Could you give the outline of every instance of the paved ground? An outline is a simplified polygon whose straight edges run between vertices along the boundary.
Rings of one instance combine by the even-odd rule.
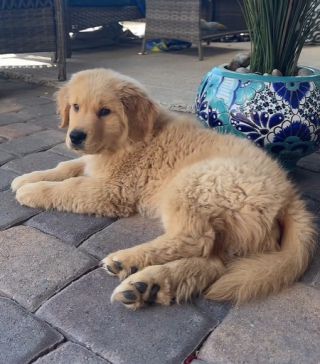
[[[64,147],[64,132],[58,131],[52,96],[54,89],[1,79],[0,84],[0,325],[0,364],[108,364],[180,364],[204,342],[194,364],[260,364],[268,363],[313,364],[320,363],[320,249],[318,249],[314,260],[301,282],[292,288],[266,300],[235,309],[226,304],[219,304],[198,299],[191,303],[167,308],[155,307],[135,312],[131,312],[116,304],[111,305],[109,299],[112,291],[118,282],[106,274],[98,265],[100,259],[113,251],[147,241],[160,234],[162,229],[158,223],[137,216],[116,221],[112,219],[89,217],[64,213],[41,211],[19,206],[9,188],[13,177],[33,170],[54,167],[57,163],[75,157]],[[320,226],[320,154],[316,154],[301,161],[291,176],[299,185]]]

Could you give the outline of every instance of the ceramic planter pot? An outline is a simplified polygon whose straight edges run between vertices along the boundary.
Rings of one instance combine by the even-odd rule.
[[[265,76],[253,74],[241,74],[227,70],[225,65],[221,65],[210,71],[204,78],[199,88],[196,98],[196,113],[198,118],[206,127],[214,129],[221,133],[231,133],[250,140],[255,143],[258,147],[263,148],[279,160],[286,169],[292,169],[300,158],[311,154],[320,148],[320,71],[306,67],[314,73],[309,76],[285,77]]]

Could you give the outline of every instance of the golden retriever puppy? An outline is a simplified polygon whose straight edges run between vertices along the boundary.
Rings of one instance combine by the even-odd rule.
[[[78,159],[61,163],[54,169],[30,173],[14,179],[12,186],[20,203],[31,207],[113,217],[126,217],[137,212],[149,217],[161,219],[166,232],[153,241],[111,254],[102,261],[109,274],[123,280],[113,293],[112,300],[120,301],[128,308],[135,309],[154,302],[168,306],[172,300],[180,301],[187,300],[195,294],[214,300],[231,300],[239,304],[273,293],[294,283],[306,269],[315,244],[315,232],[312,215],[308,213],[296,190],[277,163],[249,141],[230,135],[222,135],[204,128],[191,117],[178,115],[162,108],[150,99],[143,87],[133,79],[104,68],[78,72],[57,94],[57,110],[62,120],[61,127],[68,127],[66,142],[69,147],[83,156]]]

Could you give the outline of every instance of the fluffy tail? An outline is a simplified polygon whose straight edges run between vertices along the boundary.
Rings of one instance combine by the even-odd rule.
[[[245,258],[240,258],[230,264],[225,274],[212,285],[206,292],[205,298],[219,301],[229,300],[234,302],[238,305],[259,298],[265,297],[270,294],[280,291],[281,289],[289,286],[299,279],[306,269],[316,244],[316,231],[314,223],[314,216],[306,211],[304,202],[297,198],[289,204],[280,220],[282,231],[281,251],[269,253],[261,253]]]

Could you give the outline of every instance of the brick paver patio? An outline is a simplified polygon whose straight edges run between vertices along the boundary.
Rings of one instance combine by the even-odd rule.
[[[75,157],[64,145],[64,133],[57,128],[58,121],[51,95],[56,89],[0,79],[0,334],[0,364],[108,364],[180,364],[191,354],[200,348],[195,364],[262,364],[266,363],[315,364],[320,363],[320,248],[316,253],[315,258],[302,280],[292,288],[261,302],[256,302],[236,309],[228,305],[197,299],[191,303],[168,307],[154,307],[134,312],[128,311],[120,305],[110,303],[110,294],[119,281],[108,276],[99,266],[99,260],[111,252],[150,240],[161,233],[162,228],[159,223],[136,216],[119,220],[91,217],[51,211],[42,211],[19,206],[9,188],[12,180],[18,175],[34,170],[52,168],[59,162]],[[301,189],[320,226],[320,154],[315,154],[301,161],[291,175]]]

